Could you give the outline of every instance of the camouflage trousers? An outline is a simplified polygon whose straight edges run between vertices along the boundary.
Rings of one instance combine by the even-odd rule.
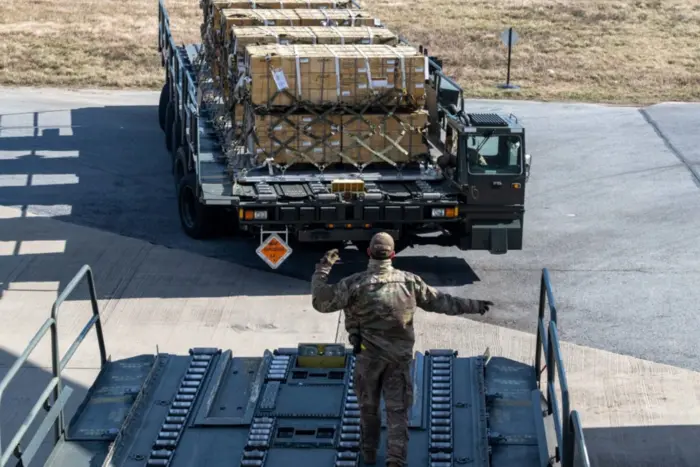
[[[413,401],[413,394],[410,370],[411,361],[396,363],[388,362],[364,352],[357,355],[354,373],[354,383],[360,409],[362,446],[362,452],[367,453],[377,450],[379,446],[381,426],[380,407],[381,396],[383,395],[386,409],[387,433],[387,450],[386,463],[394,462],[401,466],[406,465],[409,433],[408,428],[408,413]]]

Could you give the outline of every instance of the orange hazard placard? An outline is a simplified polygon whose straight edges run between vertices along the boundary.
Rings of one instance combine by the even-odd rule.
[[[272,234],[264,241],[256,251],[259,256],[272,268],[275,269],[281,265],[291,253],[292,249],[288,246],[286,242],[280,238],[277,234]]]

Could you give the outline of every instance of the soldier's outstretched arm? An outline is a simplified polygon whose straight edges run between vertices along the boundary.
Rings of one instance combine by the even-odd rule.
[[[416,301],[418,306],[426,311],[439,313],[449,315],[476,314],[482,314],[486,312],[491,302],[487,302],[456,297],[446,293],[441,292],[435,288],[427,284],[418,276],[414,276],[416,288]]]
[[[349,294],[346,281],[342,280],[336,284],[327,284],[328,277],[333,265],[339,258],[337,250],[331,250],[325,255],[317,265],[311,281],[312,303],[313,308],[322,313],[329,313],[337,311],[347,307]]]

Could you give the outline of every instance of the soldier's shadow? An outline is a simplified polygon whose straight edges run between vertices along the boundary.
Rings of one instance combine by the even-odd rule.
[[[467,262],[462,258],[430,256],[397,256],[393,261],[393,267],[419,275],[427,284],[436,287],[452,287],[469,285],[481,280]],[[334,266],[329,278],[329,282],[334,283],[347,276],[365,270],[368,263],[366,252],[360,252],[355,249],[347,248],[341,252],[341,261]]]

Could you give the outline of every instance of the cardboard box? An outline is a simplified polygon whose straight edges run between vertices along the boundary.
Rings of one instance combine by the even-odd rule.
[[[351,0],[340,0],[336,1],[330,0],[230,0],[205,0],[202,4],[204,24],[211,22],[218,29],[221,22],[222,11],[228,9],[253,9],[257,10],[264,9],[278,10],[289,9],[357,9],[357,5]]]
[[[217,19],[216,15],[212,18],[216,36],[219,43],[225,46],[230,36],[231,28],[236,27],[265,26],[343,26],[349,27],[364,26],[380,27],[382,23],[369,14],[357,9],[279,9],[275,10],[257,9],[223,9]]]
[[[326,106],[341,103],[353,106],[360,106],[376,101],[383,95],[386,105],[394,105],[399,98],[405,107],[421,108],[426,100],[424,87],[426,59],[416,48],[404,46],[372,45],[327,45],[322,47],[305,45],[265,45],[246,47],[245,65],[250,79],[249,88],[252,104],[271,108],[289,106],[299,101],[316,106]]]
[[[244,55],[245,46],[274,44],[287,45],[302,45],[325,44],[334,45],[363,44],[367,45],[374,44],[398,45],[398,37],[393,33],[385,28],[365,27],[351,27],[347,26],[335,27],[312,26],[306,27],[284,26],[263,26],[241,27],[232,27],[230,41],[233,46],[232,51],[239,54]]]

